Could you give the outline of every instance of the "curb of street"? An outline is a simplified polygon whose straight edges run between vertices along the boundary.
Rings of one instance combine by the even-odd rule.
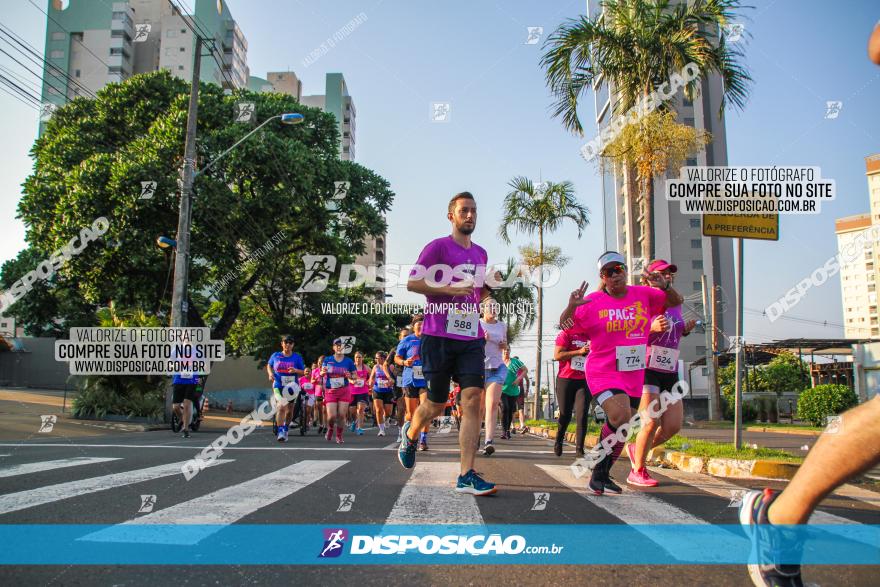
[[[117,430],[131,432],[143,432],[169,429],[169,426],[162,424],[141,424],[113,422],[100,420],[82,419],[76,418],[68,414],[62,414],[60,419],[67,423],[75,424],[105,429]]]
[[[754,426],[746,426],[745,431],[760,432],[775,433],[806,436],[817,437],[821,435],[821,431],[786,429],[770,428],[758,425]]]
[[[687,472],[702,473],[717,477],[728,478],[757,478],[790,480],[795,474],[801,465],[776,461],[760,460],[748,460],[721,458],[707,458],[690,455],[683,452],[659,448],[650,451],[647,458],[648,461]],[[556,430],[539,427],[527,427],[528,433],[538,436],[555,439],[557,434]],[[593,447],[598,441],[598,437],[594,435],[587,435],[584,446]],[[565,438],[567,442],[574,443],[575,433],[566,433]]]

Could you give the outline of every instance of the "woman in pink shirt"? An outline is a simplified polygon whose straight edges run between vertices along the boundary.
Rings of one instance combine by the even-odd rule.
[[[314,413],[316,417],[319,435],[325,433],[327,429],[325,425],[323,398],[323,389],[322,378],[320,368],[325,357],[324,355],[319,357],[317,362],[312,364],[311,379],[314,386],[315,396],[315,404]]]
[[[577,458],[584,457],[584,443],[587,430],[587,419],[590,397],[585,375],[586,358],[589,351],[589,339],[584,335],[563,330],[558,335],[555,341],[554,360],[559,361],[559,370],[555,387],[559,411],[558,426],[554,449],[556,456],[562,456],[564,438],[573,414],[575,415],[576,429],[575,447]]]
[[[624,444],[618,437],[617,429],[627,423],[638,408],[642,395],[646,362],[646,349],[650,329],[666,330],[669,322],[662,316],[654,322],[655,317],[662,315],[666,307],[681,304],[680,296],[670,288],[662,276],[657,281],[659,288],[627,285],[627,272],[623,256],[614,251],[605,253],[599,258],[598,265],[601,280],[600,289],[584,297],[587,286],[586,282],[571,294],[566,308],[560,318],[560,324],[572,335],[583,334],[590,340],[590,353],[586,365],[586,381],[592,395],[608,416],[600,434],[600,441],[609,451],[594,467],[589,484],[591,491],[598,496],[607,491],[619,494],[622,490],[610,477],[611,467],[619,456]]]

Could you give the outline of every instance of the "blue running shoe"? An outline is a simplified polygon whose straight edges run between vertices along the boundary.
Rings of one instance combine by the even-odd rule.
[[[740,522],[750,536],[752,544],[751,562],[748,566],[749,575],[755,585],[761,587],[803,587],[800,565],[793,562],[800,560],[803,547],[801,539],[792,531],[784,526],[773,526],[769,521],[767,513],[770,505],[779,494],[769,489],[762,491],[749,491],[743,496],[739,511]]]
[[[488,482],[483,479],[472,469],[464,475],[459,476],[457,482],[456,491],[460,493],[466,493],[478,496],[482,496],[491,495],[497,492],[496,484]]]
[[[401,429],[401,437],[398,452],[398,459],[403,467],[409,469],[413,468],[415,464],[417,447],[417,441],[408,439],[408,431],[410,427],[410,422],[406,422]]]

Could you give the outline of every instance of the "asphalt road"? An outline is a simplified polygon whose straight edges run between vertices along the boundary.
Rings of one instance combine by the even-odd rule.
[[[419,453],[415,471],[402,470],[395,457],[393,436],[377,437],[375,429],[360,437],[349,434],[341,447],[315,435],[293,436],[285,446],[274,441],[269,430],[259,429],[223,454],[224,463],[203,470],[189,481],[168,466],[191,459],[230,424],[218,421],[186,440],[167,431],[128,433],[108,429],[98,436],[72,437],[62,428],[0,441],[0,524],[119,524],[132,521],[176,523],[353,525],[399,523],[556,524],[561,538],[572,524],[706,523],[735,525],[737,508],[730,507],[732,490],[762,486],[783,487],[781,482],[723,480],[661,469],[652,470],[662,485],[651,489],[634,489],[623,496],[585,496],[585,480],[575,480],[567,467],[572,461],[571,447],[561,459],[553,456],[549,440],[518,435],[509,441],[497,441],[500,450],[492,457],[478,457],[476,469],[501,487],[497,496],[477,499],[452,492],[457,458],[457,433],[433,435],[429,452]],[[588,583],[598,585],[749,585],[746,568],[739,565],[561,565],[381,566],[201,565],[184,567],[168,565],[91,565],[0,566],[0,585],[154,585],[161,582],[184,585],[258,585],[279,583],[385,585],[408,583],[458,585],[572,585]],[[812,566],[804,569],[805,580],[821,585],[874,585],[880,566]],[[823,514],[862,524],[880,524],[880,493],[868,500],[833,495],[822,506]],[[315,545],[287,544],[267,541],[265,549],[315,549]],[[624,456],[612,472],[618,480],[625,479],[629,464]],[[143,494],[156,496],[152,513],[140,513]],[[535,511],[535,491],[549,494],[546,509]],[[350,511],[339,511],[342,493],[355,495]],[[287,470],[296,481],[267,477]]]

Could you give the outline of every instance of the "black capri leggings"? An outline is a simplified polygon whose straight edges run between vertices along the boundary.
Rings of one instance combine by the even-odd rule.
[[[501,394],[502,414],[502,424],[504,432],[509,433],[513,418],[517,411],[518,407],[518,396],[513,396],[503,393]]]
[[[587,427],[588,410],[591,397],[585,379],[572,379],[557,377],[556,390],[560,413],[558,421],[558,428],[557,439],[562,439],[572,418],[573,412],[576,418],[576,451],[583,451]]]

